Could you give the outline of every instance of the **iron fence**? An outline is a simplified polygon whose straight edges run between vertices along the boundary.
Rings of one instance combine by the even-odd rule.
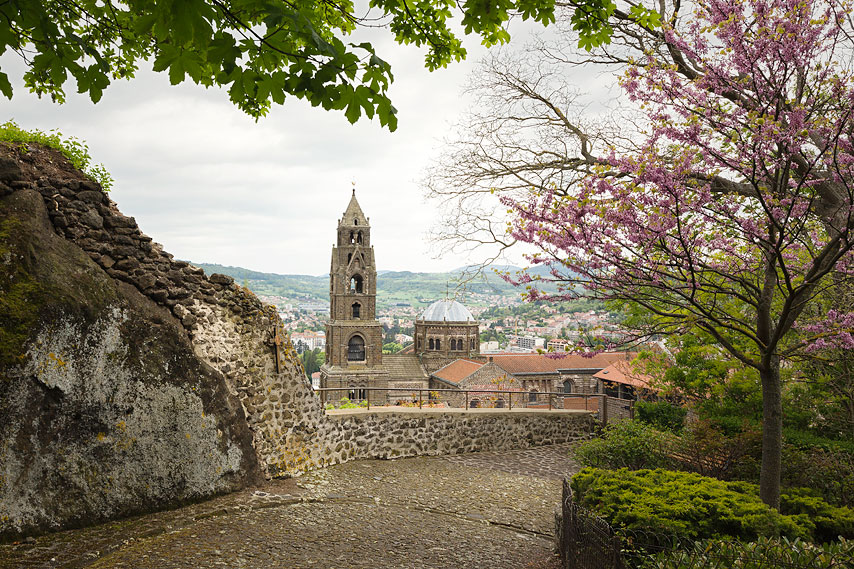
[[[556,538],[563,569],[851,569],[854,565],[854,543],[843,540],[826,548],[798,540],[761,538],[749,543],[721,540],[694,541],[683,537],[650,532],[621,530],[617,531],[606,521],[573,501],[569,481],[564,479],[561,509],[556,521]]]

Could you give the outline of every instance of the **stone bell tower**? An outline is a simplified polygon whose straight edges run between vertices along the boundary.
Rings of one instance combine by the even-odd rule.
[[[333,246],[330,273],[330,319],[326,327],[326,362],[321,371],[321,387],[338,387],[347,388],[347,393],[331,394],[327,399],[345,397],[352,399],[364,399],[366,394],[361,387],[387,387],[388,375],[382,367],[382,326],[376,319],[376,268],[373,248],[370,241],[370,225],[356,198],[354,189],[350,202],[338,223],[336,245]],[[385,399],[385,393],[373,392],[370,400]]]

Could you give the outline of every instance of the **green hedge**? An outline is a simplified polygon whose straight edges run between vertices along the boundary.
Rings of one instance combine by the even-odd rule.
[[[713,568],[764,569],[790,567],[817,569],[840,569],[854,566],[854,541],[842,540],[838,542],[820,545],[816,545],[799,540],[759,538],[758,541],[745,543],[724,541],[699,542],[688,548],[668,551],[657,555],[642,564],[643,569],[704,569]]]
[[[616,471],[586,468],[573,477],[571,484],[576,502],[601,516],[619,531],[643,532],[647,535],[675,536],[693,539],[735,538],[750,541],[762,536],[796,538],[812,541],[828,541],[840,536],[850,539],[854,536],[854,513],[851,509],[832,506],[805,490],[785,493],[780,513],[759,500],[757,485],[745,482],[726,482],[692,473],[657,469],[632,471],[624,468]]]

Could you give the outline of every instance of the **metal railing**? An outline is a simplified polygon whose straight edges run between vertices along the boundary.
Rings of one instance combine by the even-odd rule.
[[[426,404],[444,403],[453,408],[462,408],[466,410],[473,408],[504,408],[508,410],[523,408],[572,409],[596,412],[603,423],[607,423],[608,415],[615,412],[615,409],[626,411],[618,413],[622,417],[633,418],[634,401],[615,398],[602,394],[524,391],[500,389],[439,389],[388,387],[341,386],[314,389],[319,395],[323,404],[339,402],[343,398],[347,398],[351,403],[364,402],[366,410],[378,405],[388,406],[388,392],[397,392],[410,396],[407,402],[422,408]],[[567,399],[582,401],[576,405],[566,406]],[[383,397],[370,397],[373,392],[383,392]],[[403,403],[406,398],[400,398],[399,402]],[[480,397],[471,394],[485,394]],[[459,405],[451,406],[458,401]]]

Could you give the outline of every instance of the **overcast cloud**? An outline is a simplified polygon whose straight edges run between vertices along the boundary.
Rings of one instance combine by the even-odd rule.
[[[340,112],[328,112],[292,98],[257,123],[230,104],[225,92],[185,83],[172,87],[165,74],[142,70],[132,82],[114,82],[97,105],[70,92],[66,105],[58,106],[30,94],[17,81],[13,100],[0,99],[0,121],[12,118],[24,128],[55,129],[86,141],[95,162],[102,162],[116,179],[111,195],[124,213],[135,217],[142,230],[180,259],[240,266],[267,272],[319,275],[328,272],[336,223],[348,203],[353,181],[361,206],[370,220],[378,267],[386,270],[442,271],[480,260],[451,255],[436,259],[425,234],[439,214],[432,203],[426,203],[416,182],[467,104],[460,92],[470,71],[484,51],[473,38],[468,40],[469,59],[431,74],[423,68],[423,51],[396,45],[388,33],[379,32],[371,38],[381,56],[390,61],[396,78],[390,94],[399,112],[399,129],[392,134],[366,118],[351,126]],[[0,66],[14,78],[22,73],[22,64],[8,53],[0,59]],[[522,41],[525,33],[515,33],[514,41]]]

